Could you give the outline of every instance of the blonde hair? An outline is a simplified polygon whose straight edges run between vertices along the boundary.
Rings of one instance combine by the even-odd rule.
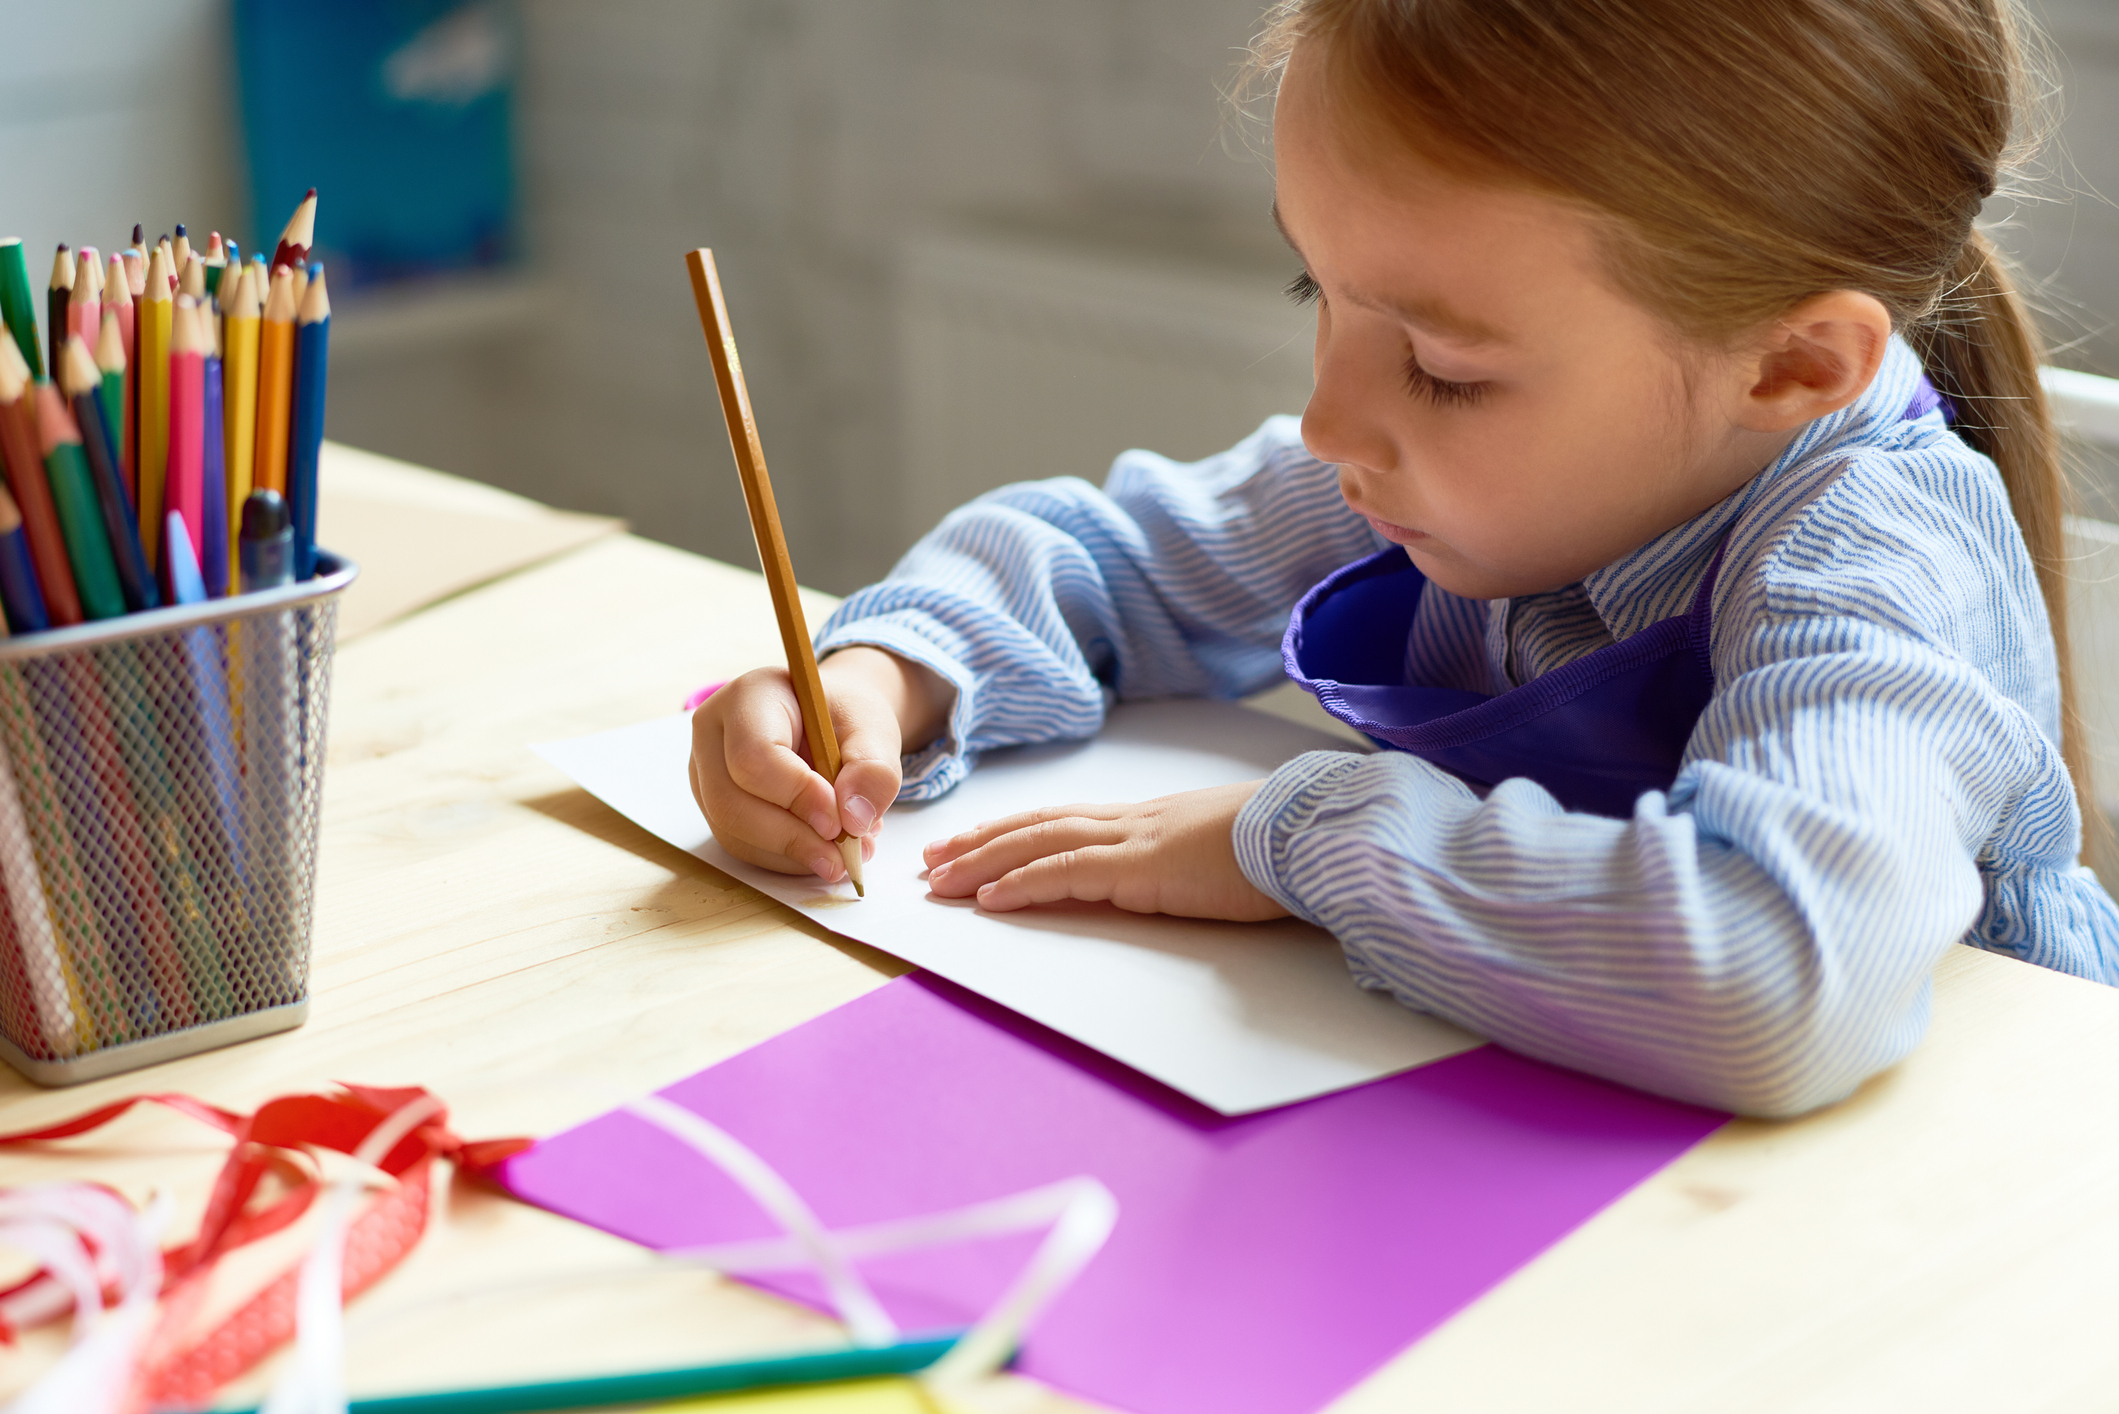
[[[2070,664],[2063,537],[2065,490],[2060,448],[2039,375],[2041,340],[2006,261],[1973,222],[2020,156],[2010,142],[2029,88],[2020,27],[2006,0],[1283,0],[1253,48],[1250,82],[1275,84],[1297,42],[1321,42],[1326,87],[1345,117],[1467,175],[1548,192],[1596,216],[1614,283],[1684,337],[1716,346],[1753,334],[1811,295],[1848,288],[1877,297],[1955,409],[1954,430],[1998,466],[2045,601],[2059,664],[2062,746],[2088,828],[2097,820]]]

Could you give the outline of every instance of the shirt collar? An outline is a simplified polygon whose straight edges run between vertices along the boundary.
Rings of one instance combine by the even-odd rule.
[[[1768,487],[1790,468],[1829,455],[1844,455],[1864,447],[1890,445],[1900,438],[1904,417],[1918,390],[1923,371],[1918,357],[1902,338],[1894,335],[1868,389],[1848,407],[1810,422],[1778,457],[1724,500],[1584,578],[1582,587],[1615,640],[1622,640],[1656,622],[1686,611],[1701,574],[1727,530],[1764,495]]]

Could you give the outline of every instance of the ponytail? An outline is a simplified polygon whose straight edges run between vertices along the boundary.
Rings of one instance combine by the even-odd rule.
[[[2092,790],[2091,763],[2072,671],[2065,534],[2066,486],[2059,439],[2039,376],[2043,344],[2004,258],[1976,227],[1966,240],[1934,312],[1905,329],[1929,377],[1954,408],[1952,428],[1967,444],[1996,463],[2037,576],[2053,635],[2059,679],[2061,750],[2075,787],[2082,816],[2086,853],[2100,852],[2111,829]]]

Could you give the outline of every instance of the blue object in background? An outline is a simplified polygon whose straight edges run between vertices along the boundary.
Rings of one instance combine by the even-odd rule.
[[[519,31],[513,8],[502,0],[236,0],[232,8],[251,193],[251,248],[271,254],[282,225],[310,186],[320,190],[314,259],[323,259],[338,289],[503,264],[515,254],[515,190],[510,129]]]

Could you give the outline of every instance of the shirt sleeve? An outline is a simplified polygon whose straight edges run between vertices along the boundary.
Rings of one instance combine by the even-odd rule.
[[[1262,689],[1281,675],[1280,644],[1292,605],[1315,581],[1382,543],[1336,492],[1336,470],[1307,455],[1294,418],[1274,418],[1229,452],[1189,465],[1137,450],[1118,457],[1102,491],[1074,477],[1011,486],[981,497],[955,512],[907,553],[886,581],[850,596],[821,628],[819,653],[857,645],[876,646],[934,670],[956,689],[945,736],[906,760],[903,799],[930,799],[958,783],[978,753],[1003,746],[1093,736],[1113,699],[1184,695],[1235,697]]]
[[[1860,518],[1793,536],[1776,571],[1737,586],[1716,609],[1716,690],[1670,792],[1645,794],[1628,820],[1568,813],[1531,780],[1508,780],[1486,796],[1406,753],[1303,755],[1274,774],[1240,814],[1234,834],[1240,865],[1257,886],[1340,939],[1357,980],[1523,1052],[1683,1099],[1769,1116],[1799,1113],[1840,1098],[1911,1049],[1927,1027],[1932,969],[1947,946],[1966,940],[2119,981],[2119,910],[2074,859],[2081,831],[2067,771],[2038,713],[1997,683],[2053,680],[2051,638],[2027,563],[1994,565],[1937,535],[1921,555],[1893,545],[1872,564],[1847,563],[1849,535],[1881,536]],[[2054,939],[2075,947],[2040,957]]]

